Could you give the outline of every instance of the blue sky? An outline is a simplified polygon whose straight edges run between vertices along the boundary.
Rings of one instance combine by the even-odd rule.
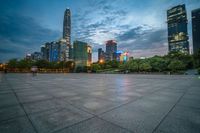
[[[188,14],[188,27],[190,40],[190,44],[192,47],[191,28],[191,10],[198,8],[200,8],[200,0],[0,0],[0,62],[5,61],[11,58],[23,58],[25,54],[40,50],[41,45],[46,42],[56,40],[62,37],[63,16],[66,8],[70,8],[72,13],[72,40],[76,39],[90,43],[93,47],[93,61],[97,61],[97,49],[101,47],[105,49],[105,40],[114,39],[118,42],[118,49],[129,51],[130,55],[135,57],[139,57],[143,56],[147,57],[155,55],[162,55],[167,53],[167,35],[166,14],[166,10],[176,5],[185,3]]]

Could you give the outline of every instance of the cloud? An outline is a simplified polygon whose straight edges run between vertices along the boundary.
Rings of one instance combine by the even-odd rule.
[[[135,57],[133,58],[148,57],[153,57],[155,55],[166,55],[167,53],[168,48],[167,45],[164,45],[164,46],[152,48],[150,49],[135,50],[134,50],[130,52],[129,52],[131,56]]]
[[[94,50],[92,50],[96,52],[99,47],[103,48],[106,41],[110,39],[115,39],[118,43],[118,49],[123,50],[128,50],[135,56],[132,51],[137,52],[142,50],[150,55],[157,52],[155,52],[158,47],[161,50],[165,50],[161,52],[165,54],[166,48],[167,38],[166,30],[161,26],[155,27],[155,25],[158,25],[155,19],[156,14],[154,13],[142,17],[141,14],[133,13],[132,11],[128,12],[128,10],[121,8],[115,8],[115,2],[107,1],[102,1],[100,7],[96,8],[98,5],[98,1],[96,4],[92,3],[92,7],[87,8],[87,10],[82,9],[82,14],[80,14],[74,19],[82,20],[79,18],[83,18],[83,21],[76,21],[74,25],[80,25],[75,28],[74,32],[74,36],[75,36],[80,40],[88,42],[91,42]],[[89,11],[93,11],[90,14]],[[84,21],[86,23],[80,23]],[[161,49],[162,46],[164,49]]]
[[[105,0],[98,0],[100,1],[94,0],[89,0],[87,7],[88,8],[83,8],[79,10],[80,11],[74,15],[76,16],[72,16],[73,29],[72,33],[75,39],[79,39],[83,41],[86,41],[94,43],[92,44],[102,45],[107,39],[111,39],[115,38],[116,34],[119,34],[120,31],[123,31],[123,28],[127,28],[129,26],[127,25],[121,25],[119,21],[122,17],[124,15],[128,12],[117,7],[116,2],[117,1]]]
[[[1,48],[0,49],[0,53],[7,54],[15,53],[18,52],[14,49],[13,51],[13,49]]]
[[[4,14],[0,16],[0,26],[1,24],[0,33],[0,61],[4,61],[9,59],[11,58],[15,58],[24,57],[25,53],[28,52],[32,52],[38,50],[39,50],[41,44],[45,43],[43,42],[54,40],[61,36],[60,32],[51,30],[43,27],[38,24],[33,18],[16,14]]]
[[[160,53],[166,53],[167,49],[166,50],[167,45],[167,31],[164,29],[157,29],[146,26],[138,26],[125,32],[117,37],[118,43],[118,48],[124,50],[128,50],[134,56],[136,52],[138,56],[139,55],[138,52],[145,53],[147,54],[140,54],[147,56],[147,55],[151,56],[151,54]],[[161,50],[165,50],[166,51],[159,51]],[[156,50],[159,49],[158,51]]]

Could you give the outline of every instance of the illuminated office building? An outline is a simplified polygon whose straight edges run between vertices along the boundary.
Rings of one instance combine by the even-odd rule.
[[[172,8],[168,10],[167,11],[167,16],[168,32],[168,36],[169,52],[174,51],[176,51],[184,53],[189,53],[189,44],[188,39],[189,39],[188,35],[187,24],[187,17],[186,8],[184,4],[183,5],[179,5]]]
[[[74,41],[73,46],[73,54],[74,60],[76,67],[80,67],[91,66],[92,60],[92,50],[91,45],[90,47],[87,43],[79,41]]]
[[[106,43],[106,52],[105,57],[106,61],[109,61],[116,60],[114,55],[117,51],[117,45],[116,41],[112,40],[108,40]]]
[[[66,41],[66,43],[69,47],[71,44],[71,13],[70,9],[67,8],[65,11],[64,15],[63,28],[63,39],[67,40]]]
[[[105,53],[102,48],[99,48],[98,51],[98,62],[101,63],[105,62]]]
[[[199,9],[193,10],[192,13],[192,27],[193,41],[193,52],[194,54],[198,53],[198,52],[200,49],[200,7]]]

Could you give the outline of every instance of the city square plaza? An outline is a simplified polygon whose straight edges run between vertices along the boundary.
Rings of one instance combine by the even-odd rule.
[[[129,74],[44,74],[37,74],[37,76],[33,76],[30,74],[12,74],[0,74],[0,133],[85,133],[200,133],[200,80],[198,76],[180,75],[151,75]]]

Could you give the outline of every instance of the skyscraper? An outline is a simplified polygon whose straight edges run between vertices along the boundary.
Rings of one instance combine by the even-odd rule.
[[[50,61],[49,59],[50,62],[55,62],[59,61],[60,45],[59,47],[58,43],[54,42],[51,42],[50,48],[49,51],[50,59],[49,57]]]
[[[106,43],[106,61],[110,61],[115,60],[114,57],[114,55],[117,51],[117,45],[116,41],[112,40],[108,40]]]
[[[99,48],[98,51],[98,62],[102,63],[103,62],[105,61],[105,54],[102,48]]]
[[[69,47],[71,44],[71,13],[70,9],[67,8],[65,11],[64,15],[63,28],[63,39],[66,39],[66,43]]]
[[[90,66],[92,61],[92,50],[91,45],[90,47],[87,43],[79,41],[74,41],[73,46],[73,54],[76,67],[77,69],[77,67],[81,67]]]
[[[92,47],[89,45],[87,45],[87,66],[91,66],[92,62]]]
[[[65,39],[61,39],[56,42],[59,46],[60,50],[59,51],[59,61],[68,61],[69,59],[69,47],[70,46],[66,45],[66,40]]]
[[[35,52],[31,54],[31,59],[34,60],[41,60],[42,59],[42,55],[41,52]]]
[[[42,57],[42,59],[45,60],[45,53],[46,49],[44,45],[41,46],[41,52],[40,50]]]
[[[194,54],[197,53],[200,48],[200,8],[197,9],[192,11],[192,27],[193,41],[193,52]]]
[[[184,53],[189,53],[189,44],[188,39],[187,22],[187,15],[186,11],[185,4],[181,5],[180,5],[170,8],[172,9],[167,10],[167,15],[168,33],[168,38],[169,48],[169,52],[174,51],[178,51]]]
[[[51,43],[48,42],[46,43],[45,44],[41,46],[41,50],[42,58],[43,60],[50,61],[50,53]]]

